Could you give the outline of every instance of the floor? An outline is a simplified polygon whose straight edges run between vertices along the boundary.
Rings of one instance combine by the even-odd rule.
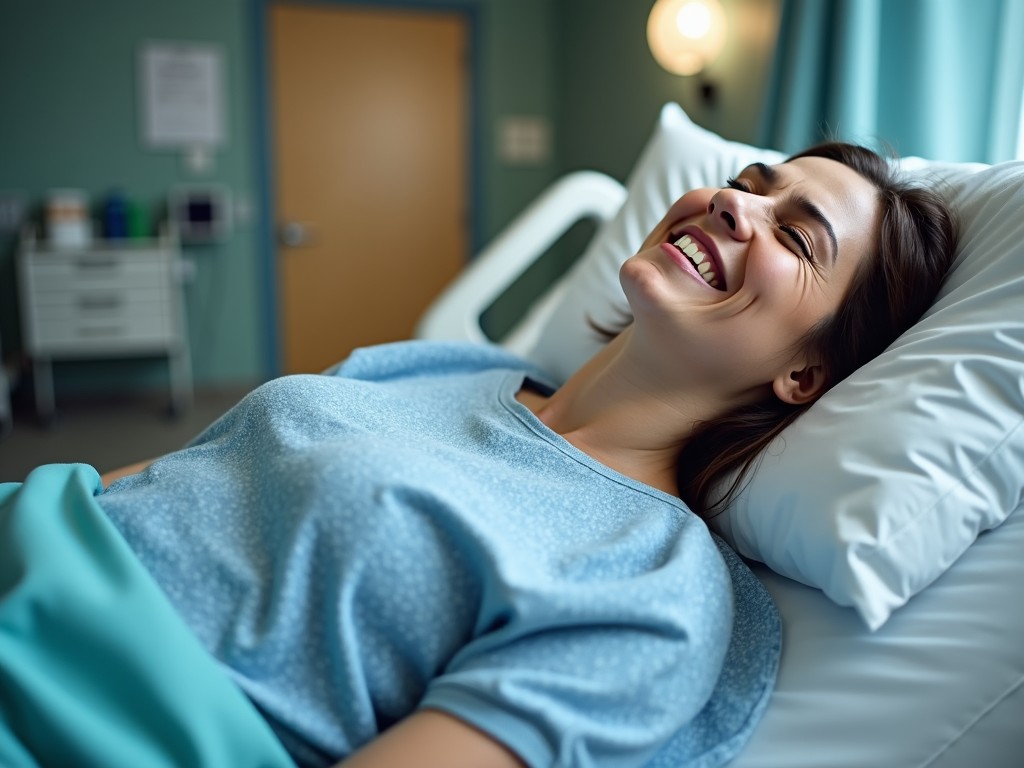
[[[57,398],[58,416],[51,425],[41,426],[28,399],[14,398],[12,428],[0,432],[0,482],[21,481],[34,467],[47,463],[84,462],[103,472],[145,459],[153,458],[181,447],[247,393],[245,388],[196,391],[194,405],[183,414],[169,416],[166,392],[106,398],[93,396],[76,399],[69,397]]]

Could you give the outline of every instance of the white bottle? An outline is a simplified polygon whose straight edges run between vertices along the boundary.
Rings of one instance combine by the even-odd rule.
[[[62,189],[51,191],[48,198],[47,209],[47,226],[50,243],[55,250],[73,250],[87,247],[90,243],[92,235],[86,193],[80,190]]]

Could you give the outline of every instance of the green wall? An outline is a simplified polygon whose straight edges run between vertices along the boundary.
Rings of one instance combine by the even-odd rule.
[[[146,206],[155,217],[172,185],[192,181],[220,182],[244,200],[255,201],[251,40],[248,5],[243,0],[148,2],[117,0],[84,3],[73,0],[7,0],[0,8],[0,96],[7,116],[0,124],[0,189],[18,191],[34,209],[40,206],[49,188],[70,187],[85,189],[98,204],[115,187]],[[225,52],[228,139],[209,173],[196,177],[187,172],[179,152],[148,151],[141,144],[136,118],[136,61],[139,45],[146,40],[216,42]],[[258,317],[255,220],[238,228],[226,243],[194,253],[197,274],[187,293],[196,374],[199,380],[254,379],[263,367]],[[13,237],[0,244],[0,271],[4,351],[15,351]],[[141,377],[162,375],[162,363],[115,365],[122,376]],[[66,379],[58,369],[58,387]],[[79,377],[87,365],[76,365]]]
[[[173,184],[206,180],[226,185],[252,212],[223,244],[187,250],[196,265],[196,277],[186,290],[197,386],[256,382],[274,373],[272,290],[266,272],[265,141],[260,122],[266,84],[259,19],[268,0],[4,0],[0,7],[0,94],[6,118],[0,122],[0,193],[14,192],[36,210],[51,187],[85,188],[99,202],[115,186],[156,212]],[[488,240],[545,186],[565,170],[591,166],[624,178],[646,139],[662,102],[679,100],[698,122],[740,140],[751,140],[757,127],[765,65],[775,33],[778,0],[723,0],[737,27],[728,49],[710,73],[719,83],[719,102],[713,110],[701,108],[694,81],[664,74],[648,55],[644,33],[649,0],[366,0],[368,5],[463,9],[475,20],[473,120],[478,141],[471,151],[474,170],[473,231],[475,248]],[[151,151],[141,146],[136,115],[136,55],[146,40],[207,42],[222,46],[226,61],[228,139],[207,174],[190,174],[180,153]],[[509,167],[499,161],[494,136],[503,115],[538,115],[552,122],[557,150],[549,163],[532,167]],[[100,376],[99,388],[110,387],[110,370],[118,387],[164,385],[163,362],[77,363],[58,367],[58,391],[88,388],[91,374]],[[14,267],[15,237],[0,234],[0,333],[9,365],[17,360],[19,348]]]

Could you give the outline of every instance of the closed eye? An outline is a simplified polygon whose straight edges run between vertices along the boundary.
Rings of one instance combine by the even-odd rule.
[[[802,235],[799,229],[790,225],[780,223],[776,224],[779,228],[799,251],[801,256],[810,263],[816,265],[816,261],[812,251],[807,241]],[[754,191],[747,180],[730,177],[726,179],[726,187],[739,191],[753,194]]]
[[[798,229],[790,225],[780,224],[779,229],[786,234],[800,250],[803,257],[810,263],[816,264],[813,254],[806,241],[803,237]]]
[[[746,181],[732,177],[726,178],[725,186],[738,191],[750,193],[752,190]]]

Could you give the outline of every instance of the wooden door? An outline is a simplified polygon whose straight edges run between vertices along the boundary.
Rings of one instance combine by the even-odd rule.
[[[307,6],[287,4],[270,7],[270,33],[278,275],[278,293],[282,367],[286,373],[320,371],[359,346],[408,338],[426,306],[466,263],[468,242],[467,187],[469,147],[466,20],[458,13],[388,10],[322,4]]]

